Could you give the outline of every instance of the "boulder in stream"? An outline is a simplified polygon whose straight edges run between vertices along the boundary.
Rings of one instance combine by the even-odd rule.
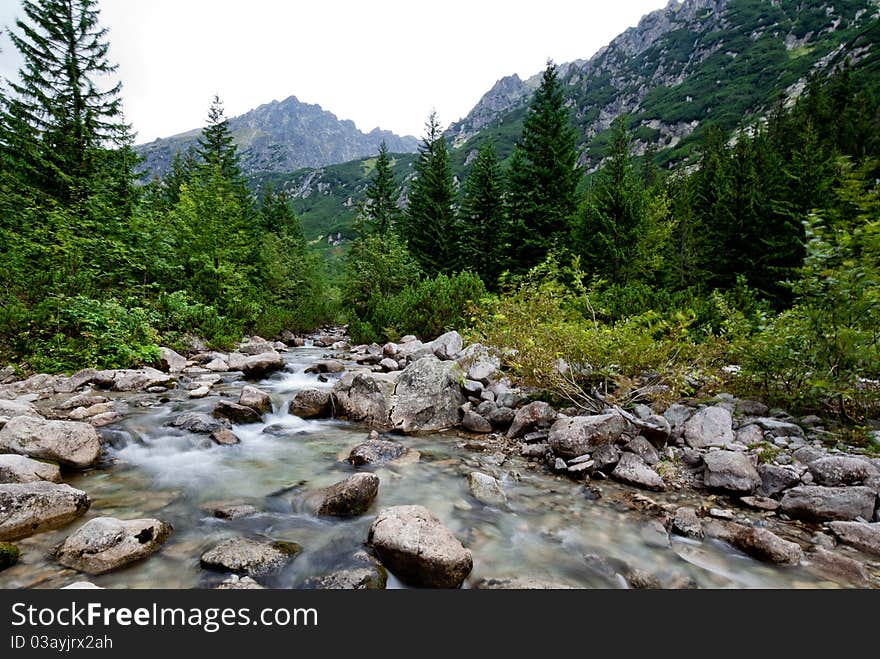
[[[202,567],[210,570],[231,572],[256,578],[269,575],[281,569],[301,552],[301,548],[297,543],[237,537],[223,542],[201,555],[200,562]]]
[[[334,485],[305,494],[305,506],[316,515],[342,517],[351,517],[360,515],[366,512],[376,497],[378,492],[380,481],[378,477],[371,473],[357,473]]]
[[[5,484],[0,486],[0,540],[14,540],[27,537],[45,531],[61,527],[73,521],[84,514],[89,508],[91,501],[86,493],[64,484],[58,484],[41,481],[40,482]]]
[[[289,412],[294,415],[304,419],[321,418],[325,418],[331,416],[332,412],[332,402],[330,392],[317,389],[306,389],[297,392],[294,396],[289,405]]]
[[[0,483],[23,483],[45,481],[56,483],[61,483],[60,469],[56,464],[34,460],[24,456],[13,454],[0,455]]]
[[[93,575],[98,575],[113,571],[145,558],[158,551],[172,531],[171,525],[155,519],[140,519],[124,521],[110,517],[100,517],[88,521],[66,539],[56,553],[56,558],[61,565]]]
[[[11,419],[0,431],[0,451],[15,453],[33,458],[49,460],[74,468],[86,468],[97,462],[101,453],[101,443],[98,434],[90,424],[79,422],[46,420],[29,416],[21,416]]]
[[[241,391],[238,404],[250,408],[259,414],[264,414],[272,411],[272,403],[269,394],[255,387],[246,384]]]

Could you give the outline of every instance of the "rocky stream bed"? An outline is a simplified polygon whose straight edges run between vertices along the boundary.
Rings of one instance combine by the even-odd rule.
[[[867,588],[880,586],[880,459],[827,449],[821,418],[798,419],[725,394],[703,404],[684,402],[660,410],[644,406],[589,415],[531,400],[502,376],[497,355],[480,345],[466,346],[454,331],[426,344],[408,336],[398,344],[350,347],[341,333],[289,339],[289,345],[253,338],[231,353],[194,352],[188,359],[163,348],[163,370],[83,371],[70,377],[38,375],[22,380],[0,373],[0,588],[386,588],[409,587],[529,588]]]

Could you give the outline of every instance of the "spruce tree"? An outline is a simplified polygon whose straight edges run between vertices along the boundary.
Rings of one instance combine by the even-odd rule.
[[[234,141],[219,95],[215,95],[209,109],[208,120],[198,141],[197,155],[205,169],[216,171],[223,178],[231,182],[241,182],[241,175],[237,147]]]
[[[408,207],[405,218],[404,236],[413,256],[426,274],[433,277],[437,274],[454,272],[459,264],[453,182],[446,142],[441,130],[436,113],[432,111],[426,126],[426,134],[419,148],[419,154],[415,167],[415,174],[410,186]]]
[[[392,170],[392,164],[386,143],[382,141],[379,147],[379,151],[372,177],[366,191],[366,201],[363,208],[364,221],[369,232],[384,235],[395,225],[398,214],[398,210],[395,200],[396,187]]]
[[[481,148],[465,184],[465,194],[460,215],[460,245],[462,266],[478,274],[488,288],[492,288],[503,270],[503,238],[502,234],[504,217],[502,183],[502,177],[493,142],[489,140]]]
[[[102,164],[101,150],[130,145],[130,128],[121,118],[121,82],[102,90],[101,79],[115,72],[117,67],[108,60],[107,30],[99,26],[98,0],[23,0],[22,7],[28,20],[16,20],[17,31],[9,35],[24,61],[17,81],[8,83],[14,95],[7,104],[7,116],[16,131],[18,167],[41,189],[60,201],[81,200],[87,195]],[[121,174],[131,180],[131,170]]]
[[[532,100],[523,125],[522,134],[514,149],[509,174],[508,215],[510,219],[509,234],[513,257],[519,270],[524,271],[540,263],[552,247],[569,235],[572,219],[576,210],[577,188],[580,178],[577,162],[576,135],[571,123],[556,65],[549,61],[541,83]]]

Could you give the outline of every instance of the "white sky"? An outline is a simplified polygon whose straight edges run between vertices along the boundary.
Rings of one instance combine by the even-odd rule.
[[[560,63],[587,58],[646,13],[666,5],[668,0],[545,0],[528,2],[521,0],[309,0],[100,0],[102,24],[110,29],[111,59],[119,64],[126,117],[138,133],[138,144],[202,126],[213,94],[220,93],[228,116],[235,116],[264,103],[294,95],[304,102],[316,103],[367,132],[377,126],[402,134],[421,136],[425,119],[433,107],[444,125],[464,116],[497,79],[515,72],[524,78],[541,71],[548,57]],[[17,55],[5,35],[0,36],[0,76],[14,77],[18,67]],[[0,0],[0,26],[10,26],[21,13],[19,0]]]

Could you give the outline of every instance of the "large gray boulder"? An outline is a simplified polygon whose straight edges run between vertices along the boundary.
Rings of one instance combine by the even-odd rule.
[[[828,524],[829,528],[839,541],[867,553],[880,557],[880,523],[870,523],[835,521]]]
[[[20,401],[8,400],[0,398],[0,428],[11,419],[20,416],[27,416],[41,418],[43,417],[31,403],[24,401]]]
[[[419,360],[409,365],[401,374],[396,387],[396,403],[391,411],[390,419],[392,427],[407,433],[437,431],[458,425],[460,416],[459,408],[465,401],[458,382],[463,375],[459,365],[452,361],[442,361],[433,357],[427,357]]]
[[[737,524],[730,524],[730,535],[724,538],[733,545],[748,554],[758,559],[782,565],[794,566],[798,564],[803,556],[803,551],[797,543],[785,540],[765,528],[757,527],[749,527]]]
[[[291,401],[289,407],[289,412],[294,415],[304,419],[321,418],[325,418],[331,416],[332,412],[332,401],[330,392],[317,389],[306,389],[297,392]]]
[[[239,368],[247,379],[252,379],[262,378],[273,372],[283,369],[285,364],[282,356],[277,352],[273,350],[261,354],[250,356],[243,360]]]
[[[732,442],[735,437],[733,431],[731,414],[726,408],[719,406],[711,406],[698,411],[684,424],[684,437],[687,444],[693,448],[707,448],[711,446],[725,446]]]
[[[162,368],[169,373],[181,373],[187,365],[187,359],[172,349],[165,347],[160,347],[160,357],[159,361]]]
[[[63,566],[94,575],[103,574],[120,568],[145,558],[156,552],[170,535],[172,528],[169,524],[155,519],[141,519],[125,521],[109,517],[98,517],[87,522],[65,540],[56,553],[56,559]]]
[[[259,423],[262,419],[261,415],[250,407],[231,402],[232,401],[221,400],[215,407],[212,414],[215,418],[225,419],[235,424]]]
[[[113,382],[112,389],[116,391],[123,392],[140,391],[155,386],[169,386],[174,380],[173,376],[152,368],[144,368],[133,370],[126,369],[115,371]]]
[[[27,416],[20,416],[12,419],[0,430],[0,451],[16,453],[34,458],[54,461],[73,468],[87,468],[99,460],[101,452],[101,442],[96,430],[88,423],[49,420]]]
[[[461,542],[428,510],[421,506],[413,505],[388,508],[381,511],[370,528],[368,542],[384,565],[399,578],[414,586],[441,588],[458,588],[471,571],[474,565],[471,552],[462,546]]]
[[[860,484],[872,477],[877,476],[880,471],[870,462],[866,459],[846,456],[833,456],[818,459],[810,462],[808,467],[815,480],[819,485],[832,486],[839,486]]]
[[[518,438],[523,436],[529,432],[540,426],[549,424],[555,421],[557,417],[557,412],[548,403],[541,401],[535,401],[524,406],[517,411],[513,421],[507,433],[508,438]]]
[[[614,444],[628,427],[627,422],[618,413],[607,413],[609,414],[560,418],[551,427],[548,441],[551,448],[557,455],[565,459],[570,459],[589,453],[603,445]]]
[[[704,459],[705,465],[704,482],[707,487],[735,493],[751,493],[762,484],[762,480],[751,460],[746,454],[732,451],[713,451],[705,454]]]
[[[228,420],[220,418],[214,418],[207,414],[199,412],[187,412],[179,415],[170,421],[168,425],[188,431],[193,433],[208,434],[224,429],[229,429],[230,427]]]
[[[483,473],[474,471],[468,474],[467,478],[469,491],[473,497],[485,505],[494,506],[504,505],[507,501],[507,497],[500,483],[493,477]]]
[[[370,439],[365,442],[354,447],[346,460],[353,465],[358,466],[370,464],[379,464],[389,462],[396,460],[406,454],[408,450],[404,445],[398,442],[378,439]]]
[[[457,359],[461,353],[463,346],[463,340],[460,334],[456,331],[451,331],[437,338],[430,344],[434,354],[437,358],[445,361]]]
[[[305,498],[305,507],[316,515],[342,517],[352,517],[361,515],[367,511],[377,496],[380,482],[379,478],[371,473],[359,473],[333,485],[307,494]]]
[[[652,469],[645,463],[641,457],[632,453],[623,453],[617,465],[612,473],[612,477],[624,483],[645,489],[660,491],[664,490],[666,486],[662,478]]]
[[[762,481],[759,490],[759,494],[768,497],[773,497],[799,484],[801,479],[797,472],[790,468],[782,466],[770,465],[759,465],[757,469]]]
[[[41,481],[29,483],[0,485],[0,540],[14,540],[52,529],[59,528],[73,521],[84,514],[90,506],[90,499],[86,493],[64,484],[58,484]]]
[[[351,421],[361,422],[383,428],[388,426],[395,388],[401,372],[392,373],[347,373],[333,386],[333,398],[336,402],[336,415]]]
[[[255,387],[246,384],[242,389],[239,397],[238,404],[252,409],[259,414],[264,414],[272,411],[272,403],[269,394]]]
[[[24,456],[13,454],[0,455],[0,484],[11,483],[25,483],[45,481],[56,483],[61,483],[60,469],[56,464],[38,461]]]
[[[874,513],[876,498],[876,493],[869,488],[860,486],[842,487],[808,486],[799,486],[786,491],[781,500],[781,511],[794,518],[812,521],[846,521],[858,518],[871,519]]]
[[[294,558],[302,550],[297,543],[266,540],[260,540],[238,537],[225,541],[201,555],[200,562],[202,567],[210,570],[243,574],[253,578],[269,575],[281,569]]]

